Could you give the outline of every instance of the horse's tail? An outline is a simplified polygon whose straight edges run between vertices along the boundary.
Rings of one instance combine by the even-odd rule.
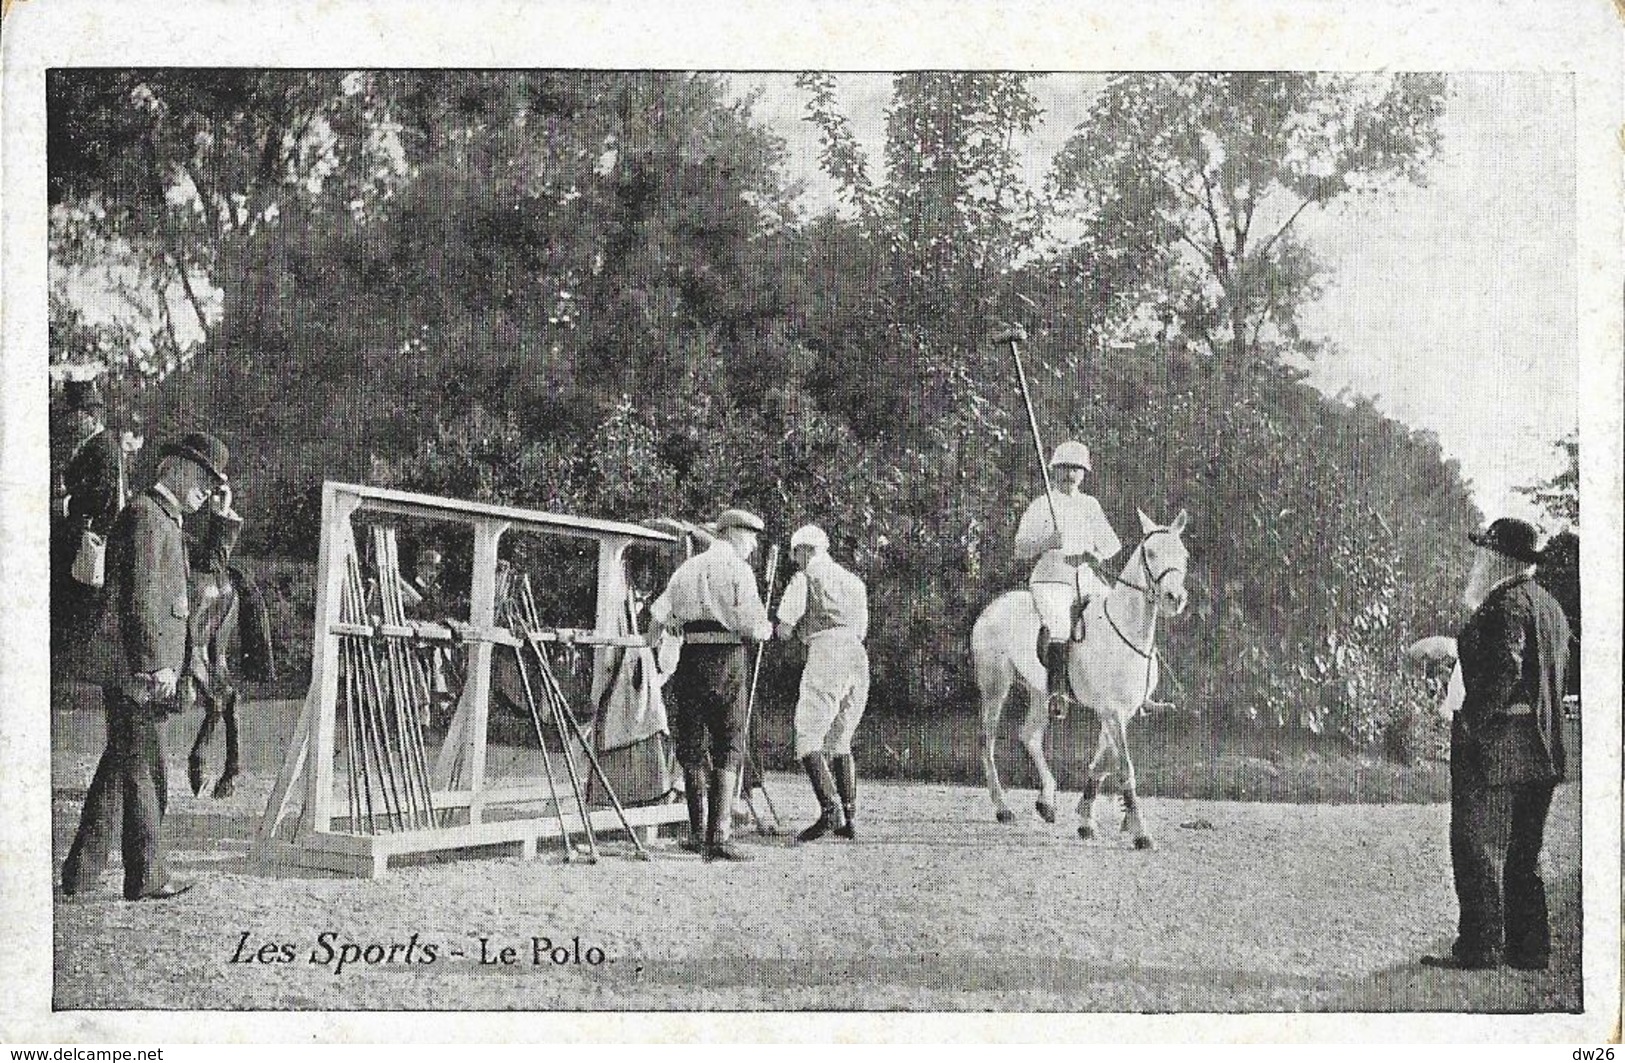
[[[271,682],[277,678],[272,630],[268,608],[256,584],[236,566],[228,566],[231,585],[238,598],[238,645],[241,658],[237,674],[250,681]]]

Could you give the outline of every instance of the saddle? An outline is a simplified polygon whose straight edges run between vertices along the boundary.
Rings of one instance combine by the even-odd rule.
[[[1074,600],[1071,612],[1071,628],[1069,642],[1080,643],[1084,641],[1087,631],[1085,614],[1089,599],[1079,597]],[[1041,622],[1038,631],[1035,651],[1040,660],[1044,659],[1050,640],[1049,631]]]

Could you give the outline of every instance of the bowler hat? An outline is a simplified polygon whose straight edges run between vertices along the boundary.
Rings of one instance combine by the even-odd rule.
[[[1469,540],[1479,546],[1527,564],[1537,564],[1541,558],[1541,551],[1537,548],[1538,530],[1529,522],[1515,518],[1499,518],[1490,524],[1486,531],[1469,533]]]
[[[84,380],[67,380],[64,386],[64,394],[69,411],[97,409],[105,409],[105,402],[95,378]]]
[[[759,533],[763,531],[765,526],[762,520],[754,514],[746,510],[734,508],[723,510],[716,522],[720,531],[725,531],[731,528],[739,528]]]
[[[228,479],[225,470],[228,461],[229,451],[221,441],[208,433],[194,432],[165,445],[161,452],[162,456],[179,456],[192,461],[202,467],[223,483]]]

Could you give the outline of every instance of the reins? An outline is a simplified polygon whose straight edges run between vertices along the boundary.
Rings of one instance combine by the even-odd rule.
[[[1156,620],[1160,613],[1160,603],[1157,598],[1157,591],[1161,580],[1171,573],[1180,570],[1177,566],[1169,566],[1153,577],[1145,548],[1146,543],[1156,534],[1172,534],[1165,527],[1151,530],[1142,540],[1136,552],[1147,579],[1146,585],[1137,584],[1120,574],[1116,582],[1140,592],[1152,609],[1152,626],[1150,640],[1146,649],[1141,649],[1125,634],[1109,611],[1109,595],[1102,600],[1102,611],[1112,629],[1119,639],[1139,656],[1147,661],[1148,683],[1151,664],[1157,656],[1156,645]]]

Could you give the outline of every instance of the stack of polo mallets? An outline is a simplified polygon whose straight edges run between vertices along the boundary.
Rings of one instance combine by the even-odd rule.
[[[426,704],[431,690],[423,661],[400,639],[383,636],[380,625],[407,626],[394,529],[375,526],[372,530],[373,555],[378,575],[378,617],[368,617],[369,596],[355,549],[349,551],[340,618],[348,624],[371,625],[376,634],[340,636],[341,699],[345,734],[344,748],[350,821],[356,833],[374,833],[434,828],[436,820],[419,707]]]
[[[572,862],[576,855],[564,807],[559,795],[546,733],[549,725],[558,739],[574,804],[587,844],[587,863],[597,862],[598,851],[587,802],[587,782],[572,750],[579,748],[610,801],[639,858],[646,859],[650,856],[632,827],[587,735],[578,723],[546,651],[544,634],[528,574],[513,583],[509,575],[498,591],[505,625],[523,644],[512,647],[533,728],[536,735],[554,808],[557,812],[565,862]],[[538,682],[533,685],[528,661],[536,666]]]

